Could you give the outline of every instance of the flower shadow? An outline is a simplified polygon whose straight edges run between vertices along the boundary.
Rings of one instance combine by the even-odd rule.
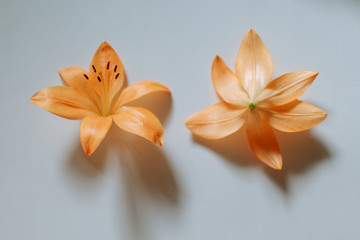
[[[290,175],[300,175],[308,171],[312,168],[319,164],[330,160],[331,152],[321,140],[310,130],[296,133],[290,133],[292,134],[277,131],[276,133],[284,161],[283,165],[283,169],[280,171],[274,170],[270,168],[266,168],[266,173],[278,186],[282,188],[284,192],[288,192],[288,181]]]
[[[158,93],[145,96],[129,104],[126,105],[129,106],[133,106],[142,107],[147,109],[154,113],[163,125],[166,125],[168,118],[170,115],[172,108],[173,102],[170,94],[163,92],[158,92]],[[161,103],[159,104],[153,104],[155,103]]]
[[[203,138],[196,135],[192,135],[193,141],[199,144],[212,150],[219,155],[232,164],[236,166],[241,167],[259,166],[261,165],[256,158],[252,153],[248,145],[244,129],[243,127],[242,129],[227,137],[220,139],[212,140]]]
[[[117,128],[114,132],[117,136],[117,140],[112,141],[120,144],[117,148],[118,156],[121,156],[120,161],[120,167],[122,179],[122,184],[125,188],[128,216],[130,221],[129,228],[135,239],[146,239],[149,230],[147,226],[152,217],[146,214],[148,208],[159,207],[162,209],[162,213],[166,212],[171,213],[176,212],[179,205],[180,197],[180,189],[174,173],[166,154],[153,144],[135,135],[123,131]]]
[[[209,140],[193,135],[193,140],[198,143],[212,150],[221,156],[226,160],[232,164],[239,167],[256,167],[263,168],[265,173],[284,193],[288,193],[289,187],[290,176],[304,173],[321,162],[329,159],[330,155],[330,151],[311,131],[307,131],[296,133],[285,133],[277,131],[276,134],[279,143],[283,158],[283,168],[281,171],[272,169],[266,166],[257,159],[249,147],[244,128],[241,129],[241,130],[225,138],[217,140]]]
[[[152,196],[158,200],[163,200],[176,205],[178,201],[179,190],[175,175],[166,154],[161,149],[150,142],[140,137],[124,131],[115,126],[112,129],[112,134],[108,137],[112,142],[108,144],[115,150],[119,159],[123,180],[129,194],[133,194],[134,191],[139,191]]]
[[[88,157],[83,151],[79,142],[74,148],[68,160],[68,168],[74,174],[78,173],[77,177],[84,181],[88,182],[93,181],[104,172],[107,164],[114,165],[107,160],[109,153],[114,153],[120,168],[121,182],[124,187],[121,198],[124,198],[123,193],[125,190],[126,195],[125,197],[130,220],[129,229],[135,235],[139,237],[146,234],[146,209],[151,203],[156,204],[174,212],[179,204],[180,196],[180,189],[173,170],[167,156],[162,149],[156,146],[152,143],[140,137],[122,130],[113,124],[107,136],[92,156]],[[132,104],[133,105],[146,108],[153,112],[159,119],[162,123],[166,122],[172,106],[171,95],[158,93],[143,97]],[[142,199],[149,199],[153,201],[145,201]]]

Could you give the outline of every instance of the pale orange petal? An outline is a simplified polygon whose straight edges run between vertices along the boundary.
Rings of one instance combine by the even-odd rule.
[[[308,103],[299,100],[295,100],[285,105],[269,108],[270,109],[264,109],[264,114],[266,114],[267,120],[272,127],[281,131],[288,132],[297,132],[306,130],[311,128],[315,126],[324,120],[327,116],[326,112]]]
[[[269,124],[265,121],[264,117],[256,110],[248,114],[247,131],[247,135],[250,146],[255,155],[262,161],[269,166],[275,169],[281,170],[282,166],[282,158],[280,150],[274,133],[272,129]]]
[[[186,127],[194,134],[198,135],[205,138],[212,139],[219,139],[227,136],[235,132],[241,128],[245,121],[244,115],[248,112],[248,108],[244,108],[236,107],[230,105],[225,102],[220,102],[204,110],[194,114],[185,122]]]
[[[37,93],[31,98],[31,102],[56,115],[69,119],[81,119],[89,114],[97,112],[96,108],[87,96],[81,94],[77,91],[67,86],[56,86],[54,87],[44,88]]]
[[[135,134],[144,138],[148,140],[158,146],[162,146],[163,142],[163,129],[161,123],[153,113],[146,109],[138,107],[128,107],[122,106],[116,114],[112,115],[114,122],[122,129],[128,132]]]
[[[213,62],[212,67],[212,79],[215,89],[220,97],[225,101],[231,104],[246,106],[250,103],[249,101],[249,97],[247,93],[244,89],[234,73],[230,70],[222,59],[218,56],[216,56]]]
[[[94,103],[95,104],[99,102],[99,97],[94,90],[94,88],[89,78],[90,77],[89,72],[80,67],[72,66],[59,71],[59,73],[64,82],[69,86],[80,91],[84,94],[88,96]]]
[[[95,115],[88,115],[82,120],[80,128],[80,138],[82,147],[85,153],[90,156],[97,148],[100,144],[106,135],[110,128],[112,124],[112,117],[110,116],[106,117]]]
[[[315,79],[319,72],[309,71],[299,71],[297,72],[293,72],[285,74],[275,79],[268,84],[265,89],[263,89],[257,98],[255,102],[259,102],[259,106],[277,106],[285,104],[290,102],[296,99],[304,93],[305,91],[311,84]]]
[[[257,33],[253,29],[249,29],[245,35],[243,39],[237,56],[236,63],[235,67],[236,75],[241,82],[243,86],[248,93],[252,101],[260,91],[260,90],[264,88],[271,79],[273,71],[273,64],[271,56],[266,47]]]
[[[123,105],[138,99],[146,95],[157,92],[163,92],[170,93],[170,91],[168,88],[161,84],[153,81],[142,81],[133,84],[124,89],[114,105],[114,111]]]
[[[108,99],[111,103],[111,101],[115,95],[123,85],[125,81],[125,73],[123,65],[119,57],[115,51],[107,42],[103,42],[99,47],[95,53],[91,62],[89,70],[90,76],[91,81],[94,81],[101,90],[97,90],[101,93],[101,91],[105,91]]]

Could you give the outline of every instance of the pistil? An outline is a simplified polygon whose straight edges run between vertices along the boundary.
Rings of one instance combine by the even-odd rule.
[[[255,109],[255,104],[254,103],[250,103],[249,106],[250,109],[253,110]]]

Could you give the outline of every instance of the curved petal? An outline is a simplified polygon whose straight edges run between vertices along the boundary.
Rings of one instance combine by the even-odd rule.
[[[234,107],[230,105],[225,102],[219,102],[204,110],[194,114],[185,122],[186,126],[192,133],[208,139],[219,139],[227,136],[235,132],[240,129],[243,125],[245,121],[244,115],[248,112],[248,108],[244,108]]]
[[[216,56],[213,62],[212,67],[212,79],[215,89],[220,97],[225,101],[231,104],[243,106],[247,106],[250,102],[249,101],[249,97],[247,93],[243,88],[240,82],[232,71],[228,68],[223,60],[218,56]]]
[[[170,93],[170,91],[168,88],[161,84],[153,81],[142,81],[133,84],[124,89],[117,100],[114,105],[114,109],[116,112],[116,109],[128,103],[138,99],[146,95],[156,92],[163,92]]]
[[[273,168],[278,170],[282,169],[282,158],[280,150],[274,133],[272,129],[269,124],[265,121],[264,117],[255,110],[249,114],[247,126],[247,137],[251,148],[254,153],[257,157],[259,159],[269,166]]]
[[[259,102],[259,106],[277,106],[285,104],[290,102],[296,99],[304,93],[305,91],[311,84],[315,79],[319,72],[309,71],[299,71],[297,72],[293,72],[285,74],[275,79],[268,84],[265,89],[263,89],[257,98],[255,102]]]
[[[54,87],[44,88],[37,93],[31,98],[31,102],[54,114],[64,118],[71,119],[81,119],[89,114],[94,113],[98,113],[95,107],[88,97],[67,86],[56,86]]]
[[[162,126],[160,122],[152,112],[143,108],[135,107],[128,107],[123,106],[116,114],[112,115],[113,119],[117,126],[126,131],[135,134],[144,138],[148,140],[158,146],[162,146],[163,142],[163,130]]]
[[[242,41],[237,57],[235,67],[236,75],[249,95],[252,101],[260,91],[260,90],[264,88],[271,79],[273,71],[273,64],[271,56],[266,47],[257,33],[253,29],[249,29],[245,35]]]
[[[89,156],[95,151],[102,141],[106,135],[110,128],[112,124],[112,117],[110,116],[105,117],[96,115],[88,115],[82,120],[80,128],[80,138],[82,147],[85,153]]]
[[[89,97],[95,103],[99,102],[99,97],[94,90],[94,88],[89,78],[89,72],[80,67],[74,66],[72,66],[59,71],[59,74],[65,83],[69,86],[75,89],[76,89]]]
[[[295,100],[285,105],[274,107],[268,109],[264,109],[264,113],[266,114],[268,123],[274,128],[286,132],[297,132],[306,130],[311,128],[315,126],[324,120],[327,116],[326,112],[308,103],[299,100]]]
[[[115,51],[107,42],[103,42],[99,47],[95,53],[91,62],[89,70],[90,76],[91,81],[95,82],[95,86],[101,89],[100,92],[104,90],[107,99],[110,102],[123,85],[125,81],[125,73],[123,65],[119,57]]]

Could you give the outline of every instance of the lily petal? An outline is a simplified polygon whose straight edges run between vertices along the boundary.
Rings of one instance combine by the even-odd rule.
[[[113,119],[117,126],[126,131],[135,134],[144,138],[148,140],[158,146],[162,146],[163,142],[163,129],[161,123],[153,113],[146,109],[138,107],[128,107],[122,106],[116,114],[112,115]]]
[[[215,89],[220,97],[225,101],[231,104],[243,106],[247,106],[249,103],[249,97],[247,93],[244,89],[234,73],[230,70],[222,59],[218,56],[216,56],[213,62],[212,67],[212,78]]]
[[[244,108],[234,107],[230,105],[225,102],[220,102],[200,112],[193,114],[185,123],[186,126],[192,133],[208,139],[219,139],[227,136],[235,132],[240,129],[243,125],[245,121],[244,115],[248,112],[248,108]]]
[[[59,73],[64,82],[69,86],[80,91],[84,94],[86,95],[95,103],[99,102],[99,97],[94,90],[94,89],[90,80],[89,79],[89,72],[80,67],[74,66],[72,66],[59,71]]]
[[[274,128],[281,131],[286,132],[297,132],[306,130],[311,128],[315,126],[324,120],[327,116],[326,112],[308,103],[299,100],[295,100],[287,104],[280,106],[264,109],[264,113],[266,114],[268,123]]]
[[[250,96],[252,101],[260,91],[260,90],[264,88],[271,79],[273,71],[273,62],[271,56],[263,42],[257,33],[253,29],[249,29],[245,35],[242,41],[237,57],[236,61],[235,66],[236,75]]]
[[[247,135],[250,146],[252,150],[257,157],[266,164],[272,168],[280,170],[282,167],[282,158],[280,150],[274,133],[272,129],[261,114],[252,111],[251,114],[248,114],[247,131]]]
[[[255,101],[259,102],[259,106],[277,106],[285,104],[290,102],[300,97],[311,84],[315,79],[319,72],[309,71],[299,71],[297,72],[293,72],[285,74],[275,79],[268,84],[261,92]]]
[[[99,47],[95,53],[92,60],[89,70],[91,80],[97,84],[99,89],[103,85],[103,90],[107,93],[109,101],[111,101],[115,95],[120,89],[123,85],[125,81],[125,71],[122,63],[119,57],[115,51],[107,42],[103,42]]]
[[[92,113],[98,113],[96,108],[88,97],[79,93],[79,92],[70,87],[66,86],[56,86],[54,87],[44,88],[37,93],[31,98],[31,102],[40,107],[54,114],[64,118],[71,119],[81,119],[88,115]]]
[[[153,81],[142,81],[133,84],[124,89],[117,100],[114,105],[114,111],[115,111],[120,107],[128,103],[138,99],[146,95],[157,92],[163,92],[170,93],[170,91],[168,88],[161,84]]]
[[[80,128],[80,138],[82,147],[85,153],[89,156],[94,152],[103,140],[110,128],[112,124],[112,117],[110,116],[105,117],[96,115],[88,115],[82,120]]]

